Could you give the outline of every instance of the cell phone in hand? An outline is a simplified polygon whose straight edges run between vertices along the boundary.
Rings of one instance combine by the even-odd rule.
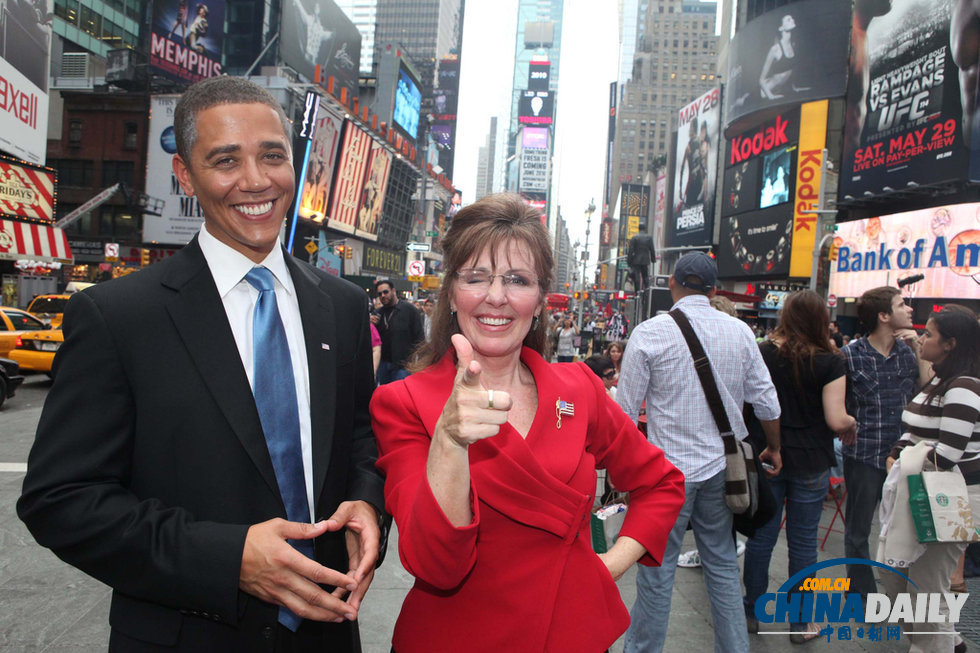
[[[767,462],[763,461],[761,465],[764,470],[768,472],[773,472],[776,468],[771,464]]]

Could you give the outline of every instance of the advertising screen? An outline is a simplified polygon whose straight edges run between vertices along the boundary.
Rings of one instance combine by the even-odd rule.
[[[789,274],[790,253],[793,225],[792,213],[785,204],[722,219],[718,259],[719,277],[724,278],[750,277],[759,279],[785,277]]]
[[[23,165],[13,160],[0,157],[0,212],[3,216],[47,224],[53,222],[55,211],[55,188],[56,182],[54,169],[45,167]]]
[[[453,124],[437,123],[431,126],[430,133],[437,142],[445,146],[452,147],[453,129]]]
[[[712,239],[717,160],[719,149],[721,97],[721,90],[715,87],[679,111],[673,194],[674,204],[671,223],[665,235],[667,246],[700,245],[709,244]]]
[[[546,192],[548,186],[549,154],[546,149],[526,149],[521,152],[521,174],[519,188],[520,192]]]
[[[874,15],[862,15],[861,10],[867,3],[856,3],[855,25],[867,24],[866,31],[855,29],[852,39],[851,79],[848,87],[842,168],[839,183],[840,199],[860,198],[867,192],[877,195],[905,189],[911,185],[924,185],[965,178],[968,155],[962,130],[963,105],[973,107],[973,101],[962,96],[959,86],[962,73],[954,63],[951,45],[952,0],[893,0],[889,7]],[[969,39],[958,33],[955,40]]]
[[[299,215],[305,218],[322,217],[326,216],[334,172],[336,167],[337,155],[343,121],[329,113],[322,107],[317,116],[306,174],[299,203]]]
[[[841,297],[857,297],[870,288],[887,285],[894,286],[904,278],[919,274],[925,275],[921,281],[907,285],[903,293],[925,298],[975,298],[980,296],[980,203],[966,203],[878,217],[839,224],[835,242],[839,256],[831,264],[829,292]]]
[[[757,158],[743,162],[731,167],[726,170],[723,184],[723,201],[721,209],[722,216],[727,216],[757,209],[759,200],[759,181],[760,177],[759,168],[762,160]]]
[[[223,71],[221,63],[225,6],[224,0],[210,0],[206,3],[189,2],[185,0],[164,0],[153,3],[153,14],[151,34],[150,67],[156,73],[177,82],[188,84],[206,78],[221,75]]]
[[[522,124],[529,124],[550,125],[553,121],[553,97],[550,91],[537,91],[527,90],[520,93],[518,108],[518,121]]]
[[[382,216],[382,210],[392,162],[392,154],[380,142],[372,141],[369,165],[361,196],[361,200],[358,218],[357,234],[372,240],[377,240],[378,229]]]
[[[727,87],[725,100],[727,125],[759,110],[797,104],[809,100],[844,96],[847,77],[848,41],[852,3],[848,0],[804,0],[768,12],[750,21],[737,31],[729,46]]]
[[[405,67],[400,64],[398,79],[393,112],[393,123],[406,136],[413,140],[417,138],[421,107],[421,92],[419,84],[409,73]]]
[[[357,97],[361,44],[361,34],[347,16],[332,0],[283,0],[279,45],[280,59],[310,81],[326,87],[328,77],[333,76],[341,87],[346,88],[350,97]],[[316,66],[320,67],[320,79],[316,78]]]
[[[625,183],[621,185],[620,198],[620,240],[621,246],[641,231],[647,232],[649,227],[648,220],[650,209],[651,191],[650,186]]]
[[[143,242],[180,245],[188,243],[198,231],[203,220],[203,212],[196,197],[185,194],[172,170],[172,160],[176,150],[176,140],[173,125],[173,114],[179,95],[155,95],[151,97],[149,129],[147,147],[146,192],[149,196],[165,200],[160,216],[145,214],[143,220]]]
[[[333,187],[327,226],[352,234],[357,227],[358,213],[368,160],[370,156],[373,139],[364,131],[349,121],[345,123],[336,177]]]
[[[762,186],[759,201],[759,208],[766,208],[789,201],[789,189],[790,181],[787,176],[791,162],[791,147],[784,147],[765,155],[762,160]]]
[[[529,64],[528,85],[528,90],[541,91],[545,91],[549,90],[550,76],[550,62],[531,61]]]
[[[28,162],[43,165],[46,159],[47,136],[49,55],[52,35],[51,0],[29,2],[0,0],[0,98],[4,107],[0,114],[0,150]]]
[[[433,117],[435,120],[448,121],[456,120],[457,104],[457,89],[450,89],[441,88],[433,90]]]
[[[548,143],[549,129],[545,127],[523,127],[522,147],[526,149],[548,149]]]

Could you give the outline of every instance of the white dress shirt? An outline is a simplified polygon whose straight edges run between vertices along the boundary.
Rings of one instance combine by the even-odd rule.
[[[694,366],[692,355],[682,333],[672,318],[665,314],[646,320],[633,331],[624,354],[616,401],[635,422],[642,403],[646,399],[647,431],[648,439],[663,450],[668,460],[683,472],[687,481],[695,482],[709,479],[725,468],[724,446]],[[751,403],[759,420],[778,419],[780,411],[777,394],[752,332],[746,324],[711,307],[706,294],[682,297],[674,306],[685,313],[710,361],[718,390],[736,438],[743,440],[748,433],[742,417],[743,402]]]
[[[258,265],[242,254],[216,239],[202,224],[199,236],[199,243],[222,301],[250,386],[254,389],[253,350],[253,315],[259,292],[243,278],[254,267],[264,266],[270,270],[275,278],[275,294],[288,345],[296,389],[305,482],[311,518],[314,516],[312,444],[309,373],[302,322],[294,285],[285,263],[282,249],[278,246]]]

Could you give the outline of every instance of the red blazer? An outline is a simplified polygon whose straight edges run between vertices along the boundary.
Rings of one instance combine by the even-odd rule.
[[[431,493],[425,472],[431,434],[452,389],[456,371],[453,351],[425,371],[377,389],[370,408],[380,452],[378,466],[386,475],[386,505],[398,524],[400,561],[416,580],[403,605],[394,631],[393,648],[399,653],[455,651],[460,650],[496,652],[518,648],[528,651],[605,651],[628,628],[629,616],[610,574],[591,548],[589,519],[596,487],[596,468],[607,468],[614,486],[631,492],[631,504],[621,532],[641,542],[648,552],[640,563],[657,566],[684,499],[684,476],[646,439],[607,395],[599,379],[583,364],[549,364],[527,347],[520,356],[536,379],[539,407],[526,439],[506,423],[496,436],[470,445],[472,523],[460,529],[451,525]],[[557,429],[556,400],[572,401],[575,415],[565,415]]]

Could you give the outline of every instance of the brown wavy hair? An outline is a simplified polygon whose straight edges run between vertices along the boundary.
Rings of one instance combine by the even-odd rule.
[[[932,403],[934,397],[944,395],[950,384],[960,376],[980,377],[980,324],[975,313],[964,305],[948,304],[939,311],[932,314],[930,318],[934,323],[941,337],[945,340],[955,339],[955,345],[943,361],[933,366],[934,375],[939,378],[938,384],[929,391],[926,400],[927,405]]]
[[[829,312],[822,297],[812,290],[801,290],[790,294],[786,299],[781,312],[778,324],[774,331],[774,337],[780,341],[779,350],[782,356],[791,362],[796,388],[802,388],[800,370],[803,364],[808,364],[812,372],[814,360],[817,354],[822,352],[842,354],[831,341],[829,330]]]
[[[511,193],[499,193],[486,196],[460,210],[452,220],[451,226],[442,242],[444,277],[431,318],[432,322],[430,339],[419,346],[407,368],[414,373],[438,362],[451,347],[451,336],[460,332],[457,321],[450,308],[452,294],[456,281],[456,273],[485,251],[489,252],[493,265],[496,256],[508,242],[515,241],[527,247],[533,259],[541,296],[542,315],[546,305],[547,297],[554,280],[554,258],[548,233],[542,223],[539,211],[525,204],[519,195]],[[546,356],[549,343],[546,319],[536,319],[524,340],[524,345]]]

